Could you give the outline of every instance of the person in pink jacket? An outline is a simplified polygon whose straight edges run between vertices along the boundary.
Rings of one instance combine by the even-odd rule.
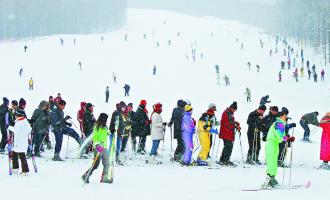
[[[328,162],[330,161],[330,112],[328,112],[322,119],[320,122],[320,126],[323,130],[321,140],[320,158],[323,162],[320,167],[321,168],[325,169],[330,170],[330,166]]]

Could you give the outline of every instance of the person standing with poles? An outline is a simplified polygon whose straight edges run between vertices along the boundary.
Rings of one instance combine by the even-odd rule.
[[[269,130],[268,135],[267,133],[266,150],[266,158],[267,168],[266,172],[267,174],[266,181],[263,185],[263,188],[267,188],[269,187],[273,188],[277,186],[279,184],[277,180],[275,178],[277,174],[278,161],[279,149],[279,144],[283,141],[294,142],[295,138],[293,137],[287,137],[285,131],[286,124],[287,118],[289,112],[287,108],[283,107],[281,112],[279,112],[279,116],[273,124]]]
[[[235,137],[235,132],[236,130],[240,132],[241,128],[239,122],[235,121],[234,113],[236,112],[237,108],[237,102],[233,102],[230,106],[230,107],[225,110],[222,115],[221,122],[219,137],[220,138],[222,139],[224,143],[224,147],[219,162],[220,165],[236,167],[234,163],[230,161],[230,158],[232,153]]]

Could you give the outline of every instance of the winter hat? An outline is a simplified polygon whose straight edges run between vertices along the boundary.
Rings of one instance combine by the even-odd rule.
[[[126,103],[122,101],[119,103],[119,109],[124,108],[122,107],[126,107]]]
[[[210,109],[214,109],[212,110],[216,111],[216,104],[212,103],[210,103],[208,108]]]
[[[130,103],[126,106],[129,107],[133,107],[133,103]]]
[[[66,102],[64,100],[60,100],[58,104],[61,105],[66,105]]]
[[[140,103],[140,105],[142,105],[146,106],[147,102],[146,100],[141,100]]]
[[[14,100],[10,102],[12,103],[10,104],[17,106],[18,106],[18,102],[15,100]]]
[[[214,116],[214,109],[211,108],[207,110],[207,115],[212,116]]]
[[[285,107],[282,107],[282,112],[281,110],[280,116],[283,116],[284,114],[287,115],[289,114],[289,110]]]
[[[267,109],[265,105],[261,105],[257,108],[260,110],[264,110],[263,111],[267,110]]]
[[[184,109],[184,108],[186,104],[186,102],[184,102],[181,98],[179,101],[178,99],[177,106],[178,107]]]
[[[237,102],[235,101],[230,105],[230,109],[231,108],[235,110],[237,110]]]
[[[81,108],[85,107],[87,103],[86,102],[82,102],[80,103],[81,107]]]
[[[186,112],[189,112],[193,110],[191,109],[193,109],[191,105],[185,105],[185,108],[184,108]]]
[[[271,105],[270,110],[277,112],[279,111],[277,106],[272,106]]]
[[[15,115],[19,117],[21,117],[25,116],[25,114],[24,110],[20,109],[18,109],[15,111]]]
[[[162,111],[162,104],[160,103],[155,103],[157,104],[153,105],[154,112],[159,113],[163,112]]]
[[[87,103],[86,105],[86,109],[88,109],[94,106],[90,103]]]
[[[26,102],[22,97],[19,101],[19,107],[21,107],[27,104],[26,103]]]
[[[49,96],[49,99],[53,99],[53,96]]]
[[[3,98],[3,103],[7,105],[9,104],[9,102],[8,98],[4,97]]]

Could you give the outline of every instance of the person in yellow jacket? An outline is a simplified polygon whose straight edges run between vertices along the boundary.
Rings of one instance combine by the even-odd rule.
[[[34,82],[32,78],[29,80],[29,90],[33,90],[33,86]]]
[[[200,166],[205,166],[209,165],[207,161],[208,155],[210,151],[210,133],[212,130],[212,124],[211,119],[212,119],[214,115],[214,111],[213,109],[209,109],[207,112],[203,113],[198,122],[198,135],[201,146],[201,149],[198,156],[197,160],[197,164]]]

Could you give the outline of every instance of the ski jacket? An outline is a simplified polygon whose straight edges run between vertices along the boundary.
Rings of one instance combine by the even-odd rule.
[[[235,139],[235,121],[234,114],[230,108],[228,108],[223,112],[221,120],[220,132],[219,136],[220,138],[225,140],[234,141]]]
[[[268,132],[267,137],[267,143],[269,143],[269,142],[277,144],[277,147],[283,140],[283,138],[286,134],[285,130],[286,124],[286,122],[279,118],[278,117],[274,123],[273,123]]]
[[[9,110],[8,106],[7,106],[3,104],[0,107],[0,128],[2,129],[6,129],[9,125],[10,121]]]
[[[93,132],[94,126],[96,121],[92,113],[87,109],[86,109],[83,116],[83,129],[86,136],[86,137]]]
[[[132,135],[135,136],[145,136],[150,135],[150,121],[148,117],[147,112],[146,110],[140,107],[139,107],[135,113],[133,118],[132,121],[133,121],[132,128]]]
[[[46,101],[42,101],[39,106],[33,113],[32,118],[31,116],[30,122],[35,133],[44,133],[48,132],[49,126],[51,123],[51,119],[48,110],[45,110],[45,106],[49,103]]]
[[[321,143],[320,156],[320,160],[325,161],[330,161],[330,113],[327,113],[327,116],[324,116],[321,121],[320,126],[323,130],[322,132]]]
[[[93,139],[92,137],[93,142],[93,146],[96,147],[98,145],[102,145],[106,150],[107,148],[108,140],[109,130],[105,127],[99,128],[97,129],[96,125],[93,130]]]
[[[209,135],[210,133],[211,127],[212,129],[212,125],[211,118],[206,114],[208,113],[203,113],[198,122],[197,129],[198,127],[198,133],[201,134],[205,134]]]
[[[195,131],[195,125],[190,112],[185,112],[185,113],[182,120],[182,131],[187,132],[193,134]]]
[[[319,126],[319,122],[317,118],[317,114],[314,112],[310,113],[308,113],[302,116],[301,120],[302,120],[307,124],[311,124],[317,126]]]
[[[15,125],[13,126],[9,126],[8,129],[12,132],[14,133],[14,141],[13,151],[18,152],[26,152],[27,149],[29,144],[28,143],[29,135],[31,132],[31,128],[29,123],[25,117],[20,117],[15,121]]]
[[[163,140],[164,138],[164,131],[163,120],[161,114],[154,112],[151,117],[151,139],[154,140]]]
[[[265,96],[263,97],[262,97],[260,101],[260,105],[266,105],[264,104],[269,103],[272,101],[268,101],[269,97]]]
[[[262,130],[262,119],[258,118],[263,115],[260,115],[256,110],[252,112],[251,112],[248,117],[247,122],[248,126],[248,130],[247,134],[248,136],[248,140],[252,141],[253,139],[254,141],[255,133],[258,140],[260,137],[260,130]]]
[[[64,118],[64,113],[61,109],[57,107],[51,114],[51,125],[53,129],[53,131],[62,131],[62,130],[67,124],[67,123]]]
[[[125,124],[126,120],[124,118],[123,114],[117,110],[113,112],[112,115],[110,123],[110,125],[109,129],[111,133],[117,133],[118,137],[120,137],[124,134],[125,128]]]
[[[181,138],[182,132],[182,123],[183,117],[185,113],[185,111],[181,108],[177,107],[173,109],[172,116],[170,121],[169,124],[174,124],[174,139],[176,139]]]

